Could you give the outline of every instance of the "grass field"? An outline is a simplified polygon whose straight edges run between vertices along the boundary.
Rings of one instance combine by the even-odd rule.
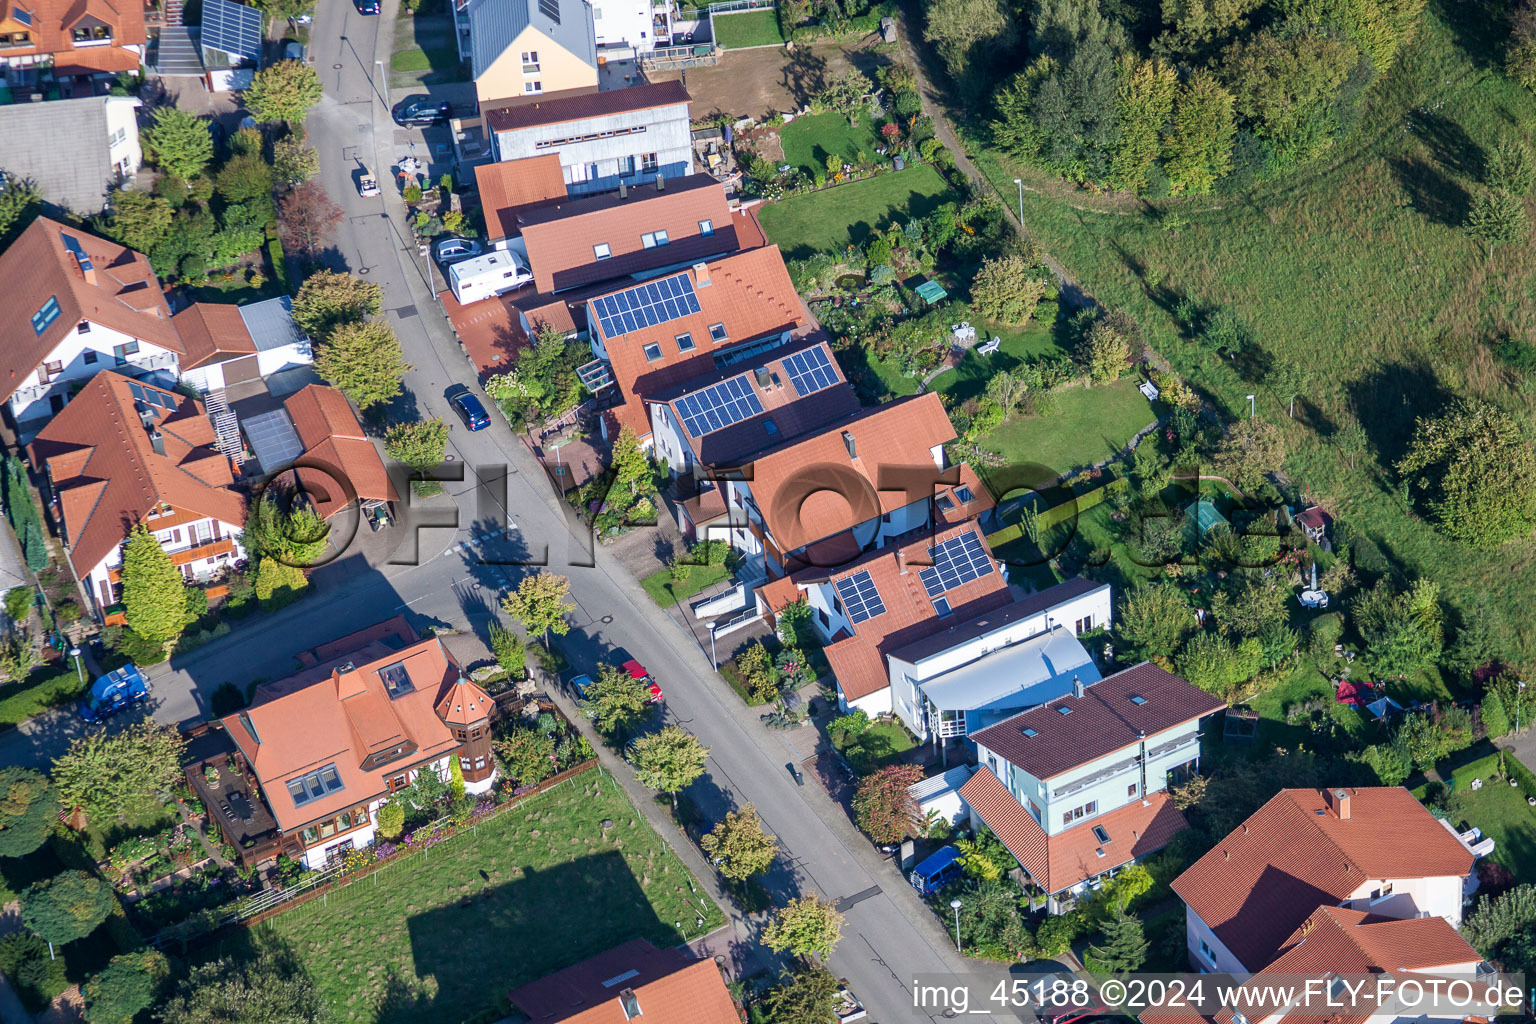
[[[980,341],[997,336],[1001,343],[999,349],[989,355],[980,355],[975,348],[968,351],[958,367],[935,378],[930,383],[930,387],[961,401],[978,397],[984,392],[988,378],[1003,370],[1014,370],[1027,362],[1046,356],[1069,356],[1070,352],[1062,346],[1052,326],[1035,321],[1024,325],[1004,325],[976,320],[975,325]]]
[[[309,967],[328,1007],[338,1021],[389,1019],[397,1024],[465,1020],[496,1004],[511,989],[637,936],[667,948],[686,938],[713,928],[723,919],[719,909],[693,895],[690,876],[608,776],[590,771],[478,826],[475,834],[459,836],[367,879],[273,919],[270,934],[290,945]]]
[[[393,53],[390,60],[391,84],[393,88],[407,88],[467,80],[467,68],[459,59],[453,35],[453,23],[448,15],[436,13],[421,13],[411,16],[403,14],[396,22]]]
[[[726,14],[715,17],[712,22],[717,44],[725,49],[772,45],[782,45],[785,41],[781,32],[776,11],[771,9]]]
[[[1527,804],[1525,789],[1511,786],[1507,782],[1491,780],[1497,769],[1497,753],[1460,766],[1452,773],[1455,781],[1454,805],[1465,819],[1466,826],[1480,828],[1484,836],[1495,839],[1496,846],[1491,858],[1509,870],[1519,879],[1529,879],[1536,870],[1536,809]],[[1485,784],[1476,791],[1472,790],[1472,781],[1481,778]],[[1453,816],[1452,824],[1463,824]]]
[[[779,134],[786,162],[800,168],[808,174],[818,171],[826,173],[828,156],[835,155],[850,163],[861,151],[868,157],[873,157],[880,141],[875,134],[866,115],[859,115],[858,125],[851,125],[841,113],[831,112],[799,118],[783,127]]]
[[[674,583],[667,569],[663,569],[643,579],[640,584],[659,606],[669,607],[693,596],[713,585],[730,577],[732,571],[723,565],[697,565],[691,567],[689,574],[683,581]]]
[[[925,216],[952,196],[949,187],[931,165],[919,164],[898,172],[887,173],[853,183],[793,197],[761,207],[759,218],[771,241],[779,245],[787,258],[804,258],[819,250],[841,250],[850,244],[862,244],[902,215]]]
[[[1492,551],[1446,541],[1400,499],[1394,470],[1418,416],[1435,411],[1455,395],[1487,399],[1507,409],[1536,435],[1536,408],[1527,398],[1530,384],[1499,365],[1488,344],[1506,335],[1528,337],[1536,322],[1536,246],[1506,245],[1489,261],[1461,225],[1485,153],[1504,129],[1529,137],[1536,126],[1536,97],[1501,74],[1503,20],[1484,7],[1431,0],[1415,41],[1369,96],[1360,128],[1317,163],[1276,184],[1241,196],[1141,203],[1079,193],[994,153],[969,147],[999,193],[1015,203],[1014,175],[1025,179],[1024,219],[1041,243],[1103,303],[1127,309],[1143,323],[1149,342],[1233,416],[1247,408],[1246,393],[1259,394],[1259,412],[1284,426],[1292,449],[1286,472],[1381,546],[1396,570],[1439,581],[1443,597],[1465,616],[1481,594],[1509,611],[1520,655],[1536,656],[1536,614],[1525,597],[1536,585],[1536,546],[1518,541]],[[1230,306],[1250,323],[1258,348],[1236,364],[1218,357],[1182,332],[1170,313],[1181,298],[1205,309]],[[1313,372],[1293,421],[1262,384],[1265,363],[1285,356]],[[1374,454],[1354,471],[1329,443],[1338,426],[1356,416],[1372,441]]]
[[[1115,455],[1136,433],[1156,420],[1157,414],[1137,388],[1136,379],[1127,378],[1105,386],[1067,389],[1058,394],[1058,412],[1045,416],[1017,415],[979,439],[982,445],[1002,454],[1008,464],[1036,462],[1063,473],[1076,468],[1090,465]]]
[[[858,774],[865,775],[887,766],[901,762],[905,754],[918,744],[915,738],[900,722],[880,721],[871,724],[865,731],[850,742],[838,743],[834,740],[834,745]]]

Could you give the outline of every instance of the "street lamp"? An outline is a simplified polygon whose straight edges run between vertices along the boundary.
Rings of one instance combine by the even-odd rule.
[[[957,949],[957,953],[962,953],[961,944],[959,911],[963,904],[961,899],[955,898],[949,903],[955,914],[955,926]]]
[[[706,625],[709,631],[711,642],[711,654],[712,668],[718,670],[715,642],[715,633],[716,621],[711,620]]]
[[[1022,179],[1017,176],[1014,180],[1018,190],[1019,219],[1021,230],[1023,227],[1024,218],[1023,209],[1023,198]]]
[[[1516,732],[1520,732],[1521,722],[1521,708],[1523,696],[1523,692],[1527,684],[1523,681],[1518,682],[1517,699],[1517,723]]]
[[[71,648],[69,652],[70,656],[74,658],[80,681],[83,683],[85,679],[81,660],[82,650],[77,646]]]
[[[1255,404],[1256,394],[1249,394],[1245,396],[1250,401],[1250,418],[1253,419],[1256,415],[1256,409]]]

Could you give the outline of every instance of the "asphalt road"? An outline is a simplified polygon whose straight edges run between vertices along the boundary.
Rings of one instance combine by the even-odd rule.
[[[541,564],[569,576],[577,609],[563,646],[576,669],[591,670],[615,647],[624,647],[651,669],[666,691],[666,713],[712,749],[707,774],[688,793],[710,817],[750,801],[781,842],[784,866],[767,879],[776,900],[811,891],[843,901],[848,926],[828,966],[851,985],[878,1022],[914,1021],[939,1015],[916,1006],[915,980],[974,970],[953,951],[952,938],[886,859],[879,855],[814,781],[797,787],[785,769],[792,752],[715,676],[707,657],[600,547],[594,552],[574,531],[543,473],[499,416],[489,429],[470,434],[453,416],[442,396],[449,385],[476,382],[430,290],[422,258],[405,241],[401,203],[388,181],[389,168],[414,138],[417,155],[427,155],[419,134],[394,128],[377,61],[389,62],[389,29],[399,0],[385,0],[383,17],[361,17],[348,2],[321,3],[311,35],[311,52],[327,93],[308,121],[309,138],[320,154],[320,179],[347,215],[336,234],[336,263],[381,284],[386,312],[413,366],[402,405],[452,422],[450,453],[459,466],[506,468],[504,484],[449,483],[459,520],[458,528],[421,530],[419,564],[375,569],[344,562],[325,571],[319,593],[154,671],[154,716],[161,721],[183,722],[204,716],[209,695],[224,681],[287,675],[296,653],[409,608],[415,619],[483,630],[494,609],[497,590],[529,569],[482,563],[482,557]],[[47,763],[79,726],[62,712],[0,737],[0,763]],[[738,958],[761,960],[751,946],[762,920],[737,918],[733,923]],[[385,197],[359,198],[354,179],[364,164],[379,177]],[[475,543],[474,537],[510,524],[510,536],[493,543]]]

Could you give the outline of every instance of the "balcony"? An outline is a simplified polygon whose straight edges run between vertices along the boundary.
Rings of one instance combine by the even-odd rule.
[[[254,774],[237,752],[227,733],[220,729],[211,729],[189,741],[187,750],[186,778],[196,794],[206,804],[210,819],[217,823],[226,840],[238,851],[242,863],[251,867],[282,852],[285,844],[283,835],[261,796]],[[216,778],[210,778],[211,770],[217,772]]]

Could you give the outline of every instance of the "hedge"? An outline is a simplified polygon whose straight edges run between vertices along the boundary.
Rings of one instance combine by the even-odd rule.
[[[1106,500],[1111,493],[1126,489],[1129,485],[1128,477],[1120,477],[1111,480],[1101,486],[1058,504],[1040,513],[1038,519],[1038,528],[1044,531],[1085,512]],[[1023,523],[1017,523],[987,536],[988,543],[994,548],[1024,535]]]
[[[68,665],[58,668],[35,670],[26,683],[17,688],[5,688],[10,691],[0,702],[0,731],[15,727],[19,723],[50,709],[68,703],[81,695],[85,688],[74,667]]]
[[[294,291],[291,284],[285,256],[280,239],[274,231],[266,244],[274,278],[284,294],[293,295]]]

